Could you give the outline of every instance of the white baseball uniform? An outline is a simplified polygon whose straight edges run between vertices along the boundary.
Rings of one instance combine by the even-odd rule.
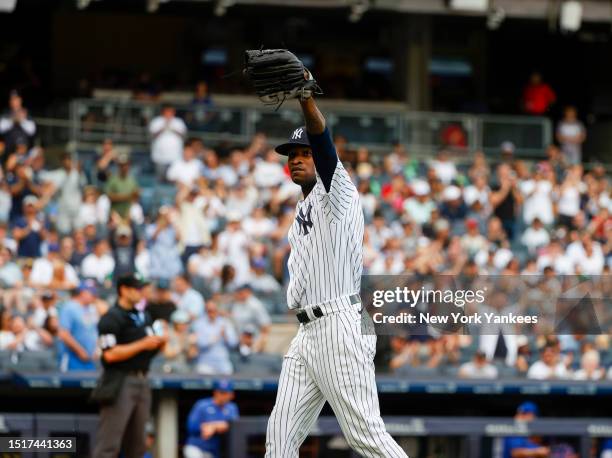
[[[361,327],[361,306],[359,296],[362,268],[364,221],[358,192],[340,161],[336,159],[334,168],[327,171],[327,186],[321,177],[322,171],[317,166],[317,182],[308,196],[297,204],[296,218],[289,231],[290,255],[288,264],[290,279],[287,295],[289,309],[306,310],[311,321],[301,325],[284,359],[275,406],[268,423],[266,443],[266,458],[289,458],[298,457],[299,448],[312,428],[326,401],[331,405],[350,447],[364,457],[408,458],[404,452],[387,432],[380,414],[373,361],[376,348],[376,335],[363,335]],[[336,153],[328,130],[321,135],[308,135],[314,155],[332,152]],[[312,309],[318,305],[324,314],[317,319]]]

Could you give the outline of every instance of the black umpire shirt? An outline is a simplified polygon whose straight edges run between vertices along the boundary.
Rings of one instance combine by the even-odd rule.
[[[148,335],[154,335],[152,327],[153,321],[149,313],[145,311],[141,312],[135,309],[129,311],[117,304],[102,316],[98,324],[99,341],[102,352],[109,350],[116,345],[127,344],[138,340]],[[131,358],[117,363],[108,363],[102,357],[102,363],[105,369],[117,369],[128,372],[131,371],[148,371],[151,359],[156,355],[157,350],[140,352]]]

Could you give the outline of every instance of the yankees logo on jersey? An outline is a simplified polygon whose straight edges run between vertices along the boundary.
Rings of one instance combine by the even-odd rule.
[[[301,227],[302,235],[308,235],[313,225],[311,218],[312,204],[309,204],[305,214],[302,208],[299,209],[296,219],[300,226]]]

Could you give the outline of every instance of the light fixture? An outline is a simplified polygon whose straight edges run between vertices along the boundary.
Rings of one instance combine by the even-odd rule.
[[[76,5],[77,9],[86,9],[90,4],[92,0],[76,0]]]
[[[489,30],[497,30],[505,19],[506,13],[504,9],[500,7],[493,7],[489,12],[487,18],[487,26]]]
[[[561,6],[560,19],[560,27],[562,31],[571,32],[576,32],[580,29],[582,20],[583,7],[580,1],[576,0],[565,0]]]
[[[370,7],[370,0],[353,0],[350,8],[349,21],[355,23],[361,20],[363,15]]]
[[[0,0],[0,12],[4,12],[9,13],[14,11],[15,9],[17,0]]]
[[[228,8],[234,5],[235,1],[236,0],[216,0],[215,6],[214,9],[214,13],[215,15],[220,17],[225,15],[227,11]]]
[[[489,8],[489,0],[449,0],[449,8],[452,10],[456,10],[470,12],[480,12],[485,13]]]

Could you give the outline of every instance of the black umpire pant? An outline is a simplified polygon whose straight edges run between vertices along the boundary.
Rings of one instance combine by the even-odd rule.
[[[95,448],[93,458],[116,458],[122,450],[124,458],[142,458],[146,450],[145,437],[145,424],[149,420],[151,401],[151,392],[148,378],[143,374],[141,375],[128,375],[125,379],[117,400],[111,405],[101,407]]]

